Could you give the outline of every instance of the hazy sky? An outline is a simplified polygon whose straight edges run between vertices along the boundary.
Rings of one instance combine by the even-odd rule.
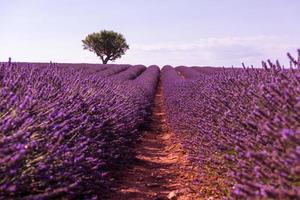
[[[300,46],[300,0],[113,0],[109,1],[95,0],[0,0],[0,60],[5,62],[10,55],[15,61],[92,62],[101,62],[92,52],[83,50],[81,41],[87,34],[105,29],[120,32],[125,36],[130,47],[125,56],[115,62],[118,63],[172,65],[199,65],[224,66],[238,65],[242,62],[249,64],[260,65],[261,60],[269,58],[274,59],[279,58],[284,64],[287,60],[285,55],[287,51],[294,53]]]

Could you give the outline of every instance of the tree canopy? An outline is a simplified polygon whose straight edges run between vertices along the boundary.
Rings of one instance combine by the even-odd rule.
[[[122,34],[113,31],[101,30],[103,31],[93,33],[88,35],[83,41],[82,39],[84,49],[94,52],[96,55],[100,57],[103,63],[103,64],[107,64],[108,61],[113,61],[125,54],[125,52],[129,49],[129,45],[126,42],[126,40]]]

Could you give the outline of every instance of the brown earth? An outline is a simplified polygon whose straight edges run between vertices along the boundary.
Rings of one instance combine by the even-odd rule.
[[[195,177],[195,171],[187,160],[186,154],[178,142],[174,134],[169,131],[166,121],[166,117],[162,105],[162,90],[159,86],[155,99],[155,103],[153,111],[153,119],[150,126],[150,130],[144,132],[140,142],[136,145],[136,163],[122,173],[116,181],[116,185],[112,188],[115,192],[111,194],[109,199],[114,200],[162,200],[167,199],[186,200],[201,199],[196,197],[197,191],[199,191],[192,183]]]

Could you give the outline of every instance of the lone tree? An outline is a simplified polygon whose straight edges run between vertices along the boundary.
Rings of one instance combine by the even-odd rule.
[[[122,34],[112,31],[102,30],[102,31],[90,34],[83,40],[82,39],[84,49],[86,49],[93,52],[98,56],[100,57],[104,65],[110,60],[113,61],[125,54],[126,50],[130,49],[129,48],[128,44],[127,44],[125,39]]]

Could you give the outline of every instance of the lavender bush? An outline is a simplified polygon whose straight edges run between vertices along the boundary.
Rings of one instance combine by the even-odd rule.
[[[300,62],[290,56],[293,65],[291,69],[284,69],[281,63],[263,62],[264,69],[218,69],[211,73],[200,74],[197,79],[179,76],[174,68],[167,66],[162,71],[162,76],[165,107],[171,128],[182,140],[183,147],[188,151],[190,160],[198,171],[199,179],[195,180],[201,189],[198,193],[202,196],[233,199],[300,199],[300,103],[300,70]]]
[[[114,170],[118,170],[124,163],[128,163],[132,157],[132,146],[139,136],[139,128],[144,124],[151,105],[158,76],[157,67],[144,71],[150,75],[144,80],[139,78],[123,83],[116,81],[111,81],[104,77],[113,77],[117,72],[130,68],[130,66],[115,66],[93,74],[81,70],[53,65],[44,67],[18,64],[2,64],[0,68],[0,179],[0,199],[51,199],[55,198],[74,199],[102,199],[110,186],[110,175]],[[133,70],[129,70],[129,75],[124,72],[123,77],[132,77]],[[138,86],[130,82],[138,81]]]

